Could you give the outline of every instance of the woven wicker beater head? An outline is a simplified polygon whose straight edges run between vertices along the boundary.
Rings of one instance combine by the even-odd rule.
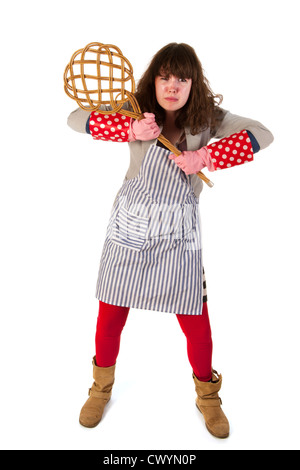
[[[120,49],[113,45],[106,45],[98,42],[88,43],[86,47],[77,51],[72,55],[71,59],[64,72],[64,85],[66,94],[76,101],[81,108],[88,111],[97,111],[101,105],[110,105],[112,109],[111,113],[120,111],[125,102],[130,101],[134,112],[140,115],[140,109],[134,97],[135,84],[132,65],[123,55]]]

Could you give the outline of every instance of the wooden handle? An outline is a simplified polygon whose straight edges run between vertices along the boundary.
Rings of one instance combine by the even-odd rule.
[[[176,147],[167,139],[161,134],[160,134],[158,138],[159,141],[164,145],[173,153],[178,156],[181,154],[181,151]],[[144,119],[144,115],[141,113],[139,114],[126,111],[121,109],[119,112],[123,114],[129,115],[135,119],[140,120]],[[212,181],[210,181],[201,171],[197,173],[197,176],[205,182],[208,186],[212,188],[214,185]]]

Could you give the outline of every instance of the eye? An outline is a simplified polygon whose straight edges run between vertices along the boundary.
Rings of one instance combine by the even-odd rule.
[[[189,80],[185,78],[180,78],[179,81],[185,83]]]

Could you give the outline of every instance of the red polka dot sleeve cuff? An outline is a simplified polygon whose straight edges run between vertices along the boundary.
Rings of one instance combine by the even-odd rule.
[[[234,134],[227,138],[222,139],[219,141],[209,145],[206,148],[209,153],[211,161],[215,170],[218,170],[233,167],[233,166],[240,165],[253,160],[253,150],[251,142],[246,130],[242,130],[241,132]]]
[[[131,118],[128,116],[123,115],[119,113],[107,114],[103,114],[96,111],[91,113],[89,123],[89,129],[93,139],[98,140],[120,142],[129,142],[129,133]]]

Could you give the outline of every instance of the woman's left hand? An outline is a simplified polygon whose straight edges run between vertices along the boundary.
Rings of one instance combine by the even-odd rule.
[[[196,151],[185,151],[180,154],[182,155],[177,156],[174,154],[169,154],[169,158],[175,162],[179,168],[180,168],[188,175],[197,173],[207,166],[209,167],[211,163],[209,155],[205,147],[204,147]]]

